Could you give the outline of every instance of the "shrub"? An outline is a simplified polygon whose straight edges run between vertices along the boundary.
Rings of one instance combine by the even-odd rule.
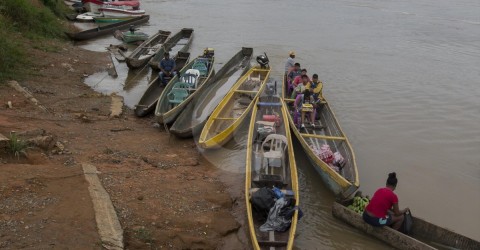
[[[31,2],[27,0],[2,0],[0,4],[1,14],[11,19],[14,30],[30,33],[28,34],[48,38],[62,37],[64,29],[62,25],[50,8],[41,7],[37,7]],[[55,0],[43,0],[53,6],[54,10],[59,10],[56,7]]]
[[[26,155],[27,143],[24,141],[18,138],[15,132],[11,132],[10,134],[9,148],[10,153],[11,153],[18,158],[22,155]]]
[[[0,14],[0,82],[6,80],[15,78],[16,69],[18,69],[18,66],[25,62],[25,55],[20,44],[17,39],[19,34],[13,31],[11,27],[7,24],[10,23],[5,17]]]

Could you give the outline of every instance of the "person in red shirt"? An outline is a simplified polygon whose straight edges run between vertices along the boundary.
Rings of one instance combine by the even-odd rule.
[[[399,230],[403,222],[404,218],[404,213],[410,210],[407,208],[400,210],[399,208],[397,195],[393,191],[395,190],[398,181],[396,177],[396,172],[389,173],[386,183],[386,187],[378,189],[374,194],[368,205],[366,207],[363,216],[364,221],[373,226],[382,227],[380,226],[391,225],[394,230]],[[390,210],[392,209],[393,213],[392,214]]]

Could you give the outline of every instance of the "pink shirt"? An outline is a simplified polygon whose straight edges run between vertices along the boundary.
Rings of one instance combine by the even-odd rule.
[[[385,187],[377,190],[374,194],[372,198],[369,203],[365,209],[369,212],[375,216],[379,218],[385,218],[388,213],[387,212],[388,210],[392,208],[393,205],[398,203],[398,199],[397,195],[389,188]]]
[[[295,77],[293,83],[293,84],[295,87],[299,84],[302,83],[302,75],[299,75]],[[310,78],[308,78],[308,82],[310,82]]]

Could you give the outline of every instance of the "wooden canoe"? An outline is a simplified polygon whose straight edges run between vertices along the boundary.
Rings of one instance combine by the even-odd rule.
[[[117,30],[128,29],[132,25],[137,25],[145,23],[149,20],[150,15],[146,15],[137,17],[121,22],[111,24],[97,27],[92,29],[82,31],[75,33],[65,33],[73,40],[80,41],[94,38],[105,35],[109,35],[113,34]]]
[[[120,17],[108,17],[102,16],[100,17],[95,17],[93,18],[95,23],[116,23],[127,20],[134,18],[130,16]]]
[[[231,139],[239,126],[253,107],[255,101],[263,90],[270,74],[270,68],[264,69],[257,66],[252,68],[234,84],[224,98],[214,110],[203,128],[199,138],[199,145],[203,148],[210,148],[219,147]]]
[[[205,57],[202,55],[193,60],[189,63],[172,78],[169,82],[160,96],[157,102],[155,113],[158,122],[162,124],[170,124],[174,122],[177,117],[183,110],[188,103],[194,98],[198,91],[200,91],[205,88],[208,88],[209,86],[205,84],[208,80],[214,73],[214,57]],[[179,82],[182,82],[182,78],[186,73],[189,69],[193,69],[197,61],[206,61],[207,65],[207,71],[205,74],[201,74],[198,78],[196,84],[187,90],[189,94],[181,103],[174,105],[169,102],[169,95],[175,84]],[[201,62],[202,65],[205,62]]]
[[[362,231],[398,249],[409,250],[416,250],[451,249],[480,249],[480,242],[454,232],[445,228],[443,228],[417,217],[413,217],[412,232],[411,236],[404,234],[389,227],[374,227],[364,222],[362,216],[342,204],[335,202],[332,209],[333,216]]]
[[[184,28],[168,39],[163,45],[164,51],[170,51],[175,47],[179,46],[181,48],[174,50],[177,51],[184,52],[188,51],[189,48],[193,38],[193,34],[194,30],[190,28]],[[155,56],[154,56],[150,59],[149,64],[154,70],[159,70],[159,64],[164,55],[163,56],[163,52],[161,53],[157,52]]]
[[[201,131],[208,117],[221,99],[213,99],[220,88],[226,84],[229,80],[233,80],[233,84],[235,82],[250,69],[250,63],[253,52],[253,48],[243,48],[238,52],[217,72],[205,84],[210,87],[195,91],[196,95],[177,118],[169,130],[171,133],[181,138],[187,138],[192,137],[194,133]]]
[[[156,106],[157,101],[164,89],[164,87],[161,87],[158,81],[158,74],[154,73],[155,77],[151,80],[147,88],[139,101],[137,105],[135,105],[134,111],[137,116],[141,117],[145,116],[154,110]],[[186,52],[179,52],[174,57],[176,64],[176,70],[178,71],[184,67],[189,61],[190,53]],[[163,54],[163,48],[158,52]]]
[[[167,39],[171,32],[167,31],[159,30],[158,32],[140,45],[126,58],[126,63],[128,67],[132,69],[141,67],[145,65],[161,48],[163,44]]]
[[[320,114],[320,119],[315,122],[315,129],[307,125],[305,129],[299,129],[294,122],[295,107],[294,106],[294,100],[285,98],[284,94],[284,101],[288,104],[290,116],[289,117],[290,126],[306,154],[327,187],[337,196],[344,198],[351,196],[359,187],[359,180],[357,167],[355,159],[355,155],[349,141],[339,124],[334,113],[327,102],[322,103],[317,110]],[[339,152],[345,160],[345,164],[338,172],[331,167],[332,165],[326,163],[319,158],[318,153],[322,144],[328,144],[333,152]],[[286,93],[286,85],[284,76],[283,93]],[[300,120],[300,114],[297,119]]]
[[[260,218],[253,210],[250,198],[255,191],[263,187],[271,188],[275,186],[285,191],[286,195],[296,199],[295,205],[298,206],[299,200],[298,179],[293,147],[288,120],[288,114],[284,104],[279,96],[261,96],[256,101],[252,111],[248,135],[246,158],[246,172],[245,193],[247,213],[248,227],[253,249],[292,249],[295,235],[298,218],[298,211],[295,212],[289,229],[284,232],[271,231],[265,232],[260,231],[260,227],[265,221]],[[263,141],[258,139],[260,136],[257,131],[263,120],[263,115],[272,115],[277,114],[280,119],[279,125],[275,126],[275,134],[284,136],[287,141],[287,146],[283,153],[283,159],[269,160],[262,159],[262,145]]]

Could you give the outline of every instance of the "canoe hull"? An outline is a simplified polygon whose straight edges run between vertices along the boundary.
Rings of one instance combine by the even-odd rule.
[[[353,185],[350,182],[346,181],[342,178],[338,178],[338,175],[334,173],[328,165],[324,162],[318,159],[315,154],[301,136],[299,132],[295,127],[295,124],[293,123],[293,119],[289,119],[290,126],[297,139],[299,140],[302,147],[307,156],[309,161],[314,167],[316,171],[320,176],[323,182],[327,187],[331,191],[337,196],[345,196],[342,198],[346,198],[355,192],[358,188]]]
[[[132,19],[132,17],[95,17],[93,18],[96,23],[116,23]]]
[[[183,52],[187,52],[189,49],[193,38],[193,34],[194,30],[190,28],[183,28],[183,29],[168,39],[163,45],[165,51],[170,51],[182,38],[188,39],[181,49],[178,51]],[[159,68],[159,64],[163,56],[164,55],[160,53],[156,53],[156,55],[151,58],[148,63],[152,69],[156,70],[160,70]]]
[[[135,25],[142,24],[148,22],[150,15],[146,15],[130,19],[124,21],[103,26],[96,28],[83,31],[76,33],[65,33],[73,40],[80,41],[94,38],[105,35],[113,34],[117,30],[128,29],[131,25]]]
[[[306,132],[301,133],[294,122],[292,115],[289,115],[289,120],[290,126],[301,145],[309,160],[319,174],[324,183],[335,195],[345,199],[353,195],[359,187],[358,173],[354,153],[347,138],[341,129],[335,116],[328,103],[325,101],[322,105],[319,111],[320,120],[324,128],[322,129],[326,136],[335,136],[343,139],[339,144],[334,140],[322,140],[313,138],[303,137],[307,134],[314,136],[318,135],[315,129],[305,129]],[[333,148],[340,152],[345,159],[347,163],[339,173],[331,168],[328,164],[321,160],[315,153],[312,147],[307,142],[307,138],[314,148],[320,149],[320,145],[327,143]],[[286,91],[285,77],[284,79],[283,90],[284,94]],[[284,100],[292,101],[284,96]],[[293,111],[293,106],[289,108]]]
[[[146,65],[148,62],[161,48],[157,48],[159,49],[154,52],[154,54],[148,57],[140,58],[143,54],[144,55],[149,49],[145,47],[152,47],[156,45],[163,44],[166,40],[170,34],[171,32],[167,31],[159,30],[159,32],[154,35],[147,40],[136,48],[126,59],[126,63],[127,65],[130,69],[139,68]]]
[[[233,135],[253,107],[255,100],[264,89],[270,74],[270,69],[262,69],[258,67],[253,67],[245,75],[240,78],[237,82],[230,90],[220,104],[216,107],[212,114],[208,119],[199,137],[199,146],[206,149],[209,148],[217,148],[221,146],[231,139]],[[232,121],[229,125],[218,128],[221,125],[215,124],[223,120],[223,117],[219,118],[219,115],[233,111],[236,99],[240,96],[241,87],[248,81],[249,77],[255,74],[257,74],[261,77],[259,89],[255,90],[255,97],[250,97],[251,99],[248,105],[244,109],[243,107],[241,113],[238,117],[232,118],[226,118]],[[240,95],[236,94],[240,92]]]
[[[197,90],[192,93],[182,102],[173,108],[168,110],[168,91],[170,91],[173,86],[186,71],[191,68],[195,60],[193,60],[182,69],[169,83],[166,87],[164,91],[159,98],[155,112],[156,120],[161,124],[165,124],[169,125],[174,122],[177,117],[183,110],[190,101],[196,96],[197,92],[209,87],[204,83],[208,82],[208,79],[214,75],[214,57],[209,58],[210,64],[209,70],[207,76],[199,81]]]
[[[242,48],[239,52],[234,55],[218,72],[205,83],[209,88],[198,90],[197,96],[188,104],[169,130],[171,133],[181,138],[190,138],[195,134],[199,134],[204,126],[208,117],[206,115],[204,120],[196,119],[195,124],[193,120],[197,106],[203,107],[203,103],[212,102],[210,93],[213,93],[225,84],[226,80],[222,82],[223,79],[232,75],[236,72],[243,69],[240,76],[244,75],[250,68],[250,62],[253,52],[253,48]],[[235,81],[236,82],[238,80],[239,76]],[[217,104],[216,102],[213,107]]]
[[[159,86],[158,79],[158,75],[150,82],[148,87],[142,96],[137,105],[135,105],[134,112],[138,117],[142,117],[147,115],[151,113],[151,112],[155,110],[158,99],[163,92],[164,88]],[[177,67],[182,67],[188,63],[190,54],[187,52],[178,52],[178,54],[174,57],[176,61]],[[158,52],[162,53],[163,49]],[[151,74],[156,74],[155,72]],[[144,70],[148,68],[144,68]]]
[[[270,174],[281,178],[282,189],[288,190],[292,192],[296,202],[295,205],[299,206],[298,176],[288,119],[288,115],[285,105],[279,96],[264,96],[257,98],[252,110],[248,135],[246,158],[245,199],[247,214],[248,228],[253,248],[257,250],[266,249],[292,249],[294,241],[298,217],[298,211],[295,211],[289,230],[285,232],[261,232],[259,228],[265,222],[255,217],[250,199],[252,192],[252,188],[271,187],[269,182],[265,182],[260,178],[265,161],[262,162],[261,149],[262,142],[255,141],[258,137],[257,130],[258,126],[257,121],[263,121],[264,113],[275,113],[279,114],[280,122],[276,129],[275,134],[285,136],[287,140],[287,147],[284,153],[288,155],[280,160],[284,166],[283,171],[279,171],[271,170]],[[264,107],[256,105],[260,102],[265,103],[277,103],[281,106]]]
[[[480,242],[438,226],[428,222],[420,218],[413,217],[412,231],[412,235],[410,236],[397,231],[389,227],[374,227],[364,222],[362,216],[344,206],[336,201],[332,208],[332,212],[333,216],[341,220],[365,233],[370,235],[398,249],[410,250],[437,249],[439,245],[441,248],[464,249],[480,249]],[[417,239],[423,239],[421,241]]]

